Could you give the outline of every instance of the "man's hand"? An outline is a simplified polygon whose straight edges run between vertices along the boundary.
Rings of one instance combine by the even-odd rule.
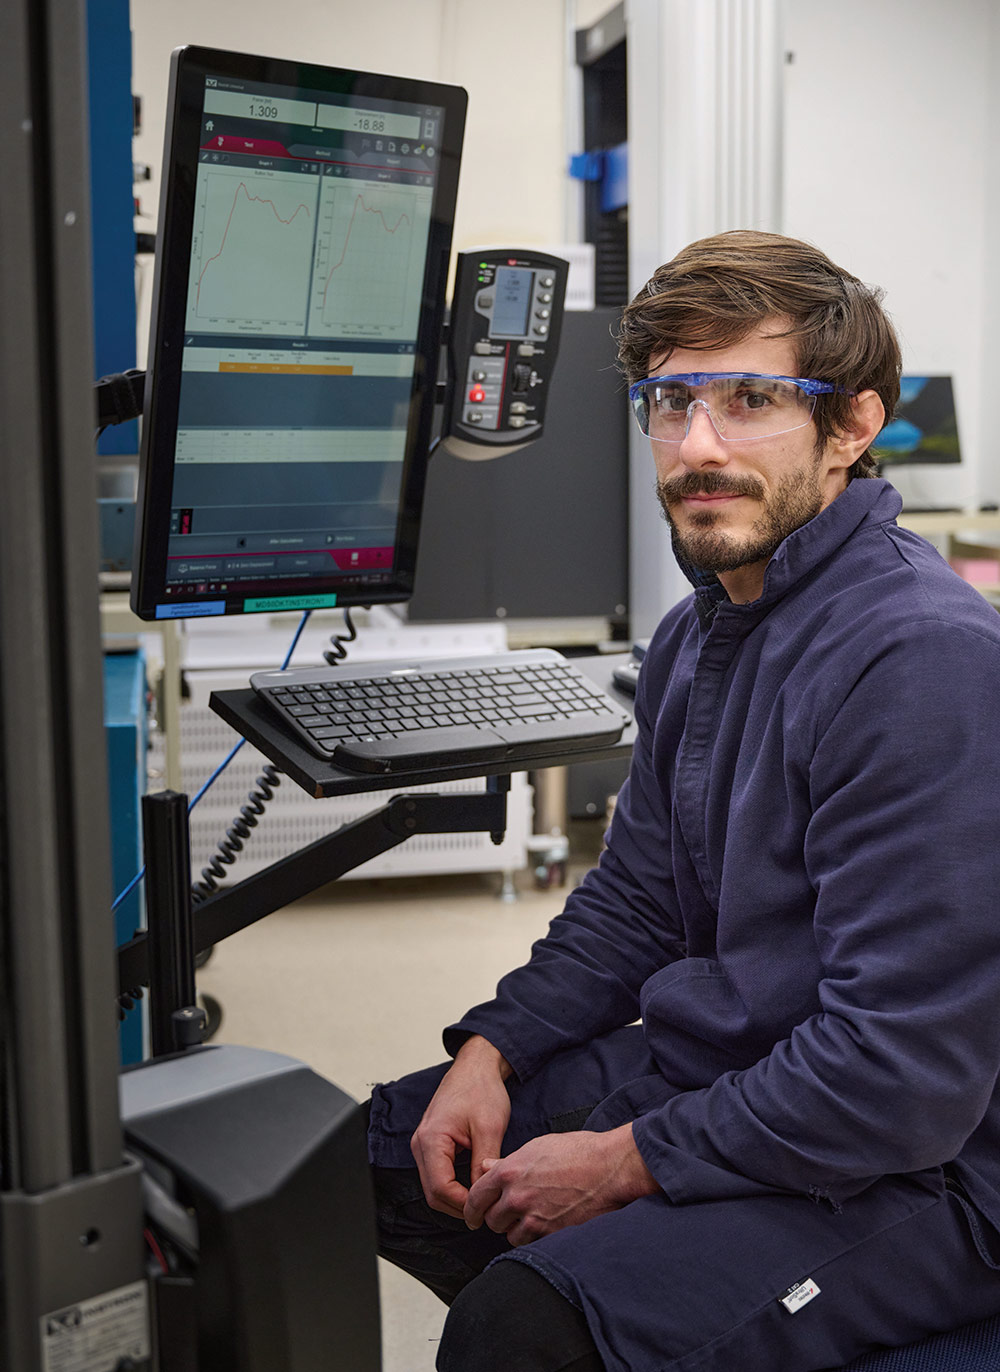
[[[464,1212],[466,1223],[475,1230],[484,1222],[497,1233],[505,1233],[513,1246],[520,1246],[562,1228],[580,1224],[598,1215],[620,1208],[643,1195],[655,1193],[659,1188],[646,1167],[633,1140],[630,1123],[602,1134],[585,1131],[537,1137],[501,1161],[484,1160],[485,1174],[470,1189]]]
[[[461,1219],[469,1192],[455,1177],[455,1153],[460,1149],[469,1149],[472,1155],[471,1178],[474,1184],[484,1173],[484,1159],[498,1156],[510,1117],[510,1101],[504,1083],[512,1070],[507,1060],[484,1038],[474,1035],[462,1046],[430,1102],[410,1142],[426,1200],[431,1208]]]

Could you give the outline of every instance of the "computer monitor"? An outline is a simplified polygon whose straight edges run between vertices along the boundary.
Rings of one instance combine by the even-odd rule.
[[[172,55],[132,578],[132,607],[142,619],[156,619],[401,601],[412,591],[436,385],[466,100],[459,87],[187,46]]]
[[[953,384],[951,375],[904,375],[901,379],[900,398],[893,418],[879,434],[873,446],[879,465],[931,465],[960,463],[961,457]]]

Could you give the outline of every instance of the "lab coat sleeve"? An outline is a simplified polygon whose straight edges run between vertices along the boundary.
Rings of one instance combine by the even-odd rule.
[[[725,1073],[710,1086],[677,1095],[633,1123],[633,1134],[646,1164],[671,1200],[689,1202],[731,1192],[736,1176],[772,1187],[839,1200],[862,1189],[878,1176],[915,1171],[953,1160],[984,1115],[1000,1070],[1000,913],[1000,647],[978,630],[927,620],[882,648],[819,727],[810,771],[811,817],[805,839],[806,866],[816,897],[813,930],[824,973],[819,989],[820,1009],[750,1069]]]
[[[547,936],[534,944],[530,961],[501,980],[495,999],[472,1009],[443,1035],[446,1049],[453,1054],[471,1033],[481,1034],[503,1053],[521,1081],[531,1076],[559,1050],[587,1042],[600,1034],[633,1022],[639,1016],[639,989],[652,973],[683,953],[670,860],[668,806],[651,764],[651,744],[657,709],[673,659],[671,641],[683,636],[677,624],[664,623],[654,639],[640,675],[635,714],[638,731],[629,777],[621,789],[600,861],[569,898],[562,914],[551,922]]]

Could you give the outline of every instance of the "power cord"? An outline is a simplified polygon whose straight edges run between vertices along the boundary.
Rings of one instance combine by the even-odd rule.
[[[216,851],[201,872],[201,880],[192,883],[191,893],[192,905],[194,909],[217,891],[219,882],[225,878],[228,867],[233,864],[251,836],[281,780],[279,769],[267,763],[254,782],[255,788],[248,793],[247,800],[226,831],[226,836],[218,842]]]
[[[356,640],[357,632],[349,608],[344,608],[343,613],[346,634],[333,634],[330,639],[331,647],[323,653],[324,658],[328,665],[335,666],[347,658],[348,652],[346,645]]]
[[[193,883],[191,890],[192,906],[196,907],[217,889],[217,883],[225,874],[226,866],[231,865],[258,823],[281,778],[277,768],[267,763],[239,814],[232,822],[209,863],[201,872],[202,881]],[[188,814],[231,763],[246,741],[242,737],[189,802]],[[120,1021],[136,1002],[144,996],[141,985],[119,995],[117,999]],[[308,609],[303,613],[280,669],[287,668],[311,613]],[[145,864],[113,902],[112,914],[146,875]],[[331,639],[335,647],[341,646],[340,658],[347,656],[341,641],[336,635]],[[356,632],[350,622],[349,612],[345,610],[345,618],[352,631],[346,642],[356,637]]]

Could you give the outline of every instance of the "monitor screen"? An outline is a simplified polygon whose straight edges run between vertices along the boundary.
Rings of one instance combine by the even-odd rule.
[[[873,446],[879,464],[934,464],[957,463],[961,461],[956,410],[952,378],[947,375],[926,376],[904,375],[901,379],[900,397],[893,418],[879,434]]]
[[[405,601],[411,593],[430,438],[466,99],[459,87],[190,47],[173,54],[145,401],[132,597],[134,611],[146,619]]]

